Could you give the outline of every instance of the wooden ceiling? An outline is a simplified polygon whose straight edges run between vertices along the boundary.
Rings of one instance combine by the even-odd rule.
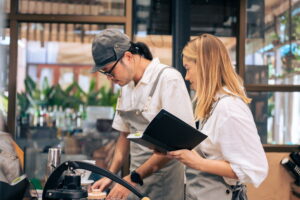
[[[88,15],[97,16],[101,15],[106,16],[124,16],[125,12],[125,0],[19,0],[19,12],[25,14],[55,14],[70,15],[68,14],[77,15]],[[14,0],[6,0],[5,6],[6,13],[10,13],[10,1]]]

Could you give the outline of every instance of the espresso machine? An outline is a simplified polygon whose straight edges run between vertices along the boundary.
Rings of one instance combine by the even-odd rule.
[[[66,161],[57,167],[50,175],[45,185],[43,192],[42,199],[45,200],[72,200],[87,199],[88,195],[88,192],[80,186],[81,179],[80,175],[76,175],[75,170],[80,169],[88,170],[92,172],[103,176],[108,178],[117,183],[123,186],[135,194],[139,198],[142,200],[151,200],[142,194],[129,184],[127,182],[108,171],[91,164],[83,162],[77,161]]]

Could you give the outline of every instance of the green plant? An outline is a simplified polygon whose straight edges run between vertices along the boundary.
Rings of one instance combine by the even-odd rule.
[[[114,93],[112,89],[109,89],[105,87],[102,87],[100,90],[100,96],[101,94],[100,100],[101,100],[99,104],[99,105],[106,106],[114,106],[112,107],[116,108],[117,101],[119,94],[120,93]]]
[[[19,109],[20,107],[20,113],[23,117],[30,107],[38,108],[39,107],[56,106],[60,106],[64,108],[72,108],[78,110],[80,105],[90,106],[88,105],[97,106],[111,106],[115,108],[117,103],[118,93],[114,93],[111,89],[107,88],[104,86],[98,90],[96,88],[96,83],[95,79],[91,80],[88,93],[84,92],[77,82],[74,82],[70,85],[64,90],[63,90],[59,84],[52,86],[50,86],[47,78],[44,79],[42,83],[41,89],[37,86],[35,82],[29,77],[27,77],[24,82],[25,84],[25,91],[17,94]]]
[[[280,45],[280,37],[277,33],[273,33],[270,35],[270,39],[271,39],[274,46],[278,45],[279,43]]]
[[[100,91],[98,90],[96,90],[96,80],[94,79],[92,79],[90,83],[89,89],[87,94],[86,95],[86,105],[88,105],[95,106],[99,104],[100,100]]]
[[[119,95],[119,93],[114,93],[112,89],[104,86],[102,87],[98,90],[96,90],[96,83],[95,79],[93,79],[90,84],[89,90],[87,94],[86,95],[86,105],[101,106],[111,106],[115,108],[116,107],[117,99]]]
[[[54,94],[53,87],[49,86],[47,78],[44,79],[42,85],[41,89],[39,89],[34,81],[29,77],[27,77],[24,82],[25,86],[25,91],[20,93],[17,93],[17,97],[20,114],[21,116],[25,116],[29,108],[32,107],[36,108],[40,106],[48,106],[48,102],[50,98],[51,99]]]
[[[268,98],[267,105],[267,113],[266,113],[268,118],[271,117],[275,116],[274,115],[275,104],[274,103],[274,93],[271,93],[271,92],[267,94],[267,100]]]
[[[60,106],[63,108],[71,108],[78,109],[78,107],[80,104],[84,104],[84,102],[81,96],[81,89],[82,88],[78,89],[76,84],[72,84],[64,90],[63,90],[59,84],[53,86],[53,95],[48,100],[47,106]]]
[[[17,98],[20,111],[20,115],[23,116],[27,115],[26,114],[26,112],[30,106],[30,103],[25,92],[21,92],[23,93],[17,93]]]
[[[51,99],[54,94],[53,87],[49,86],[48,79],[46,78],[43,80],[41,89],[37,87],[36,83],[29,77],[28,76],[25,80],[25,93],[26,97],[30,104],[30,105],[34,107],[39,106],[47,106],[48,104],[48,100]],[[22,100],[23,97],[20,96],[20,100]]]
[[[288,11],[278,19],[280,19],[280,24],[284,26],[285,39],[288,40],[298,40],[300,37],[300,15],[292,15],[290,20],[289,13]],[[291,27],[291,38],[289,38],[289,37],[290,25]],[[290,22],[291,19],[291,24]]]
[[[66,97],[72,97],[70,98],[66,98],[66,101],[64,107],[66,107],[73,108],[77,110],[78,109],[80,104],[85,104],[85,98],[86,94],[85,93],[81,88],[77,82],[73,82],[70,86],[68,86],[64,92]]]

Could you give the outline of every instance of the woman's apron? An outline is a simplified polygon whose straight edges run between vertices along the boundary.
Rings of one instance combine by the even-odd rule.
[[[159,170],[143,180],[144,183],[143,186],[137,186],[137,189],[147,196],[154,200],[184,200],[184,166],[177,161],[173,160],[168,162],[165,167]],[[140,102],[136,109],[128,110],[126,111],[117,109],[117,111],[125,122],[129,124],[130,128],[130,133],[140,132],[144,132],[144,131],[150,122],[144,116],[144,112],[146,112],[151,101],[151,99],[155,91],[161,75],[164,70],[172,67],[164,67],[159,73],[155,81],[148,97],[147,102]],[[130,171],[134,170],[146,162],[153,153],[153,151],[148,148],[133,142],[130,142],[130,154],[131,158],[130,162]],[[128,199],[133,200],[138,199],[132,195],[130,195]]]
[[[221,176],[216,175],[204,172],[187,167],[186,171],[187,181],[186,196],[186,200],[247,200],[246,191],[246,186],[242,184],[236,183],[238,184],[232,186],[227,184]],[[201,151],[200,146],[195,147],[195,151],[205,158],[210,156]],[[226,95],[219,98],[214,104],[209,116],[211,116],[212,113],[220,100],[225,97],[229,97]],[[208,118],[202,122],[200,130],[202,129]]]

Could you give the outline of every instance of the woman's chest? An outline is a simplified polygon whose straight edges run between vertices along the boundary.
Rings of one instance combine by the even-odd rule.
[[[219,134],[219,130],[211,123],[209,123],[214,121],[208,121],[205,125],[201,131],[203,133],[208,136],[207,137],[207,138],[196,147],[196,151],[201,154],[208,158],[213,159],[218,159],[222,158],[221,150],[219,144],[217,135]]]

